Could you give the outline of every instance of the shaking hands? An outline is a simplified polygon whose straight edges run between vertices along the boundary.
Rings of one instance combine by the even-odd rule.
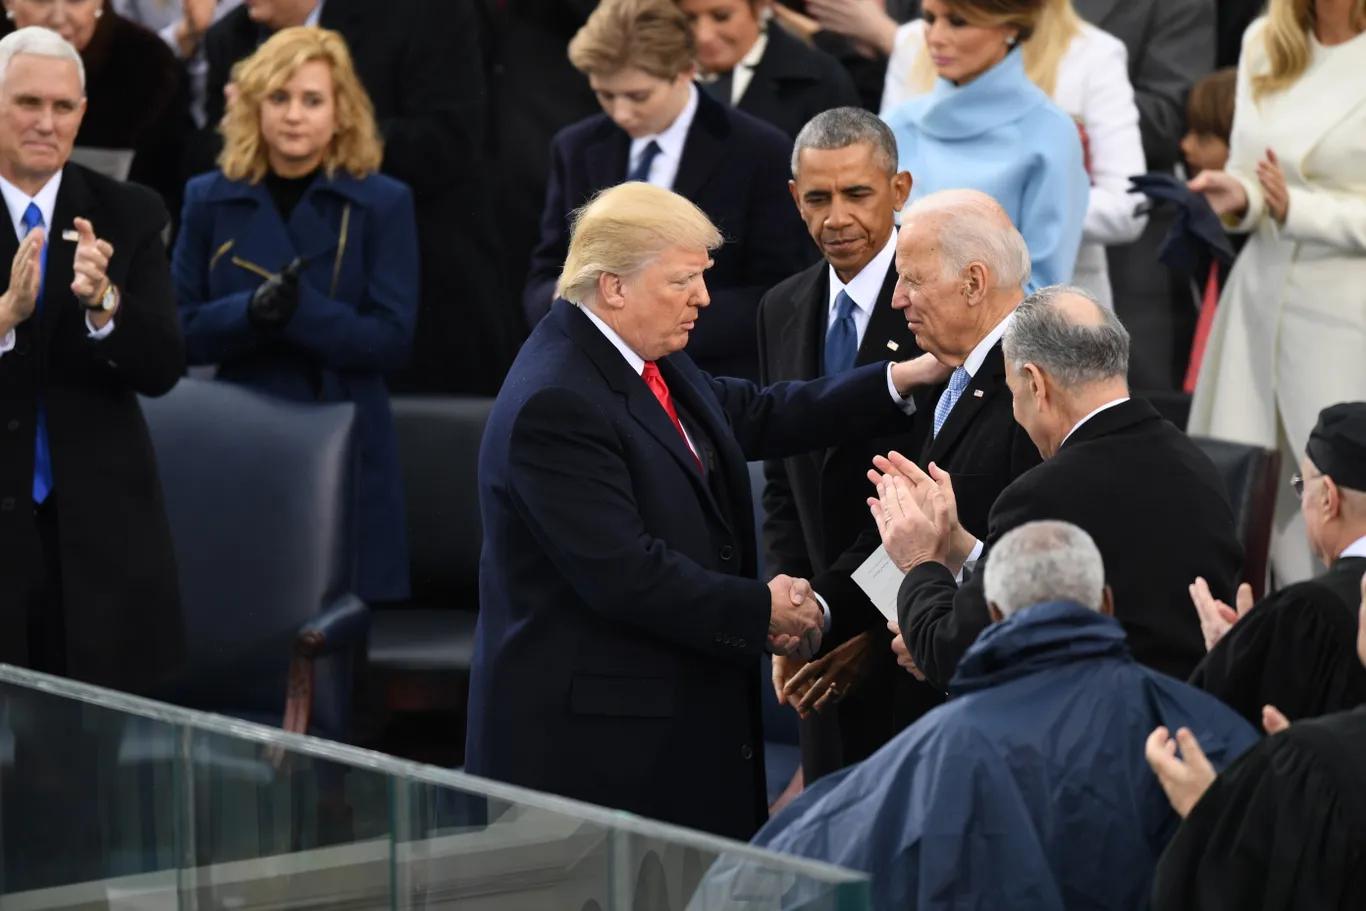
[[[780,574],[768,583],[771,604],[768,637],[769,649],[776,655],[796,655],[808,661],[819,649],[823,624],[823,611],[820,604],[807,581]]]

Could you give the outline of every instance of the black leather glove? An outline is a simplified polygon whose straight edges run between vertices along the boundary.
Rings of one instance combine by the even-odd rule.
[[[299,303],[299,273],[303,264],[299,258],[295,258],[279,274],[260,285],[253,293],[247,308],[247,316],[253,326],[263,329],[279,329],[284,327],[294,315]]]

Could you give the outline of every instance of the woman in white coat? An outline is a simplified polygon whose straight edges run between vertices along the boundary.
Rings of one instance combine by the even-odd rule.
[[[1046,0],[1037,28],[1023,50],[1026,75],[1062,109],[1078,122],[1086,149],[1091,188],[1072,282],[1088,290],[1106,306],[1113,306],[1104,247],[1135,241],[1141,234],[1147,219],[1134,213],[1139,198],[1128,192],[1128,177],[1146,172],[1137,109],[1127,71],[1127,52],[1121,41],[1080,19],[1069,0]],[[929,90],[935,74],[925,52],[925,21],[918,19],[899,26],[889,60],[882,103],[883,116],[909,98]]]
[[[1194,396],[1189,431],[1282,450],[1283,474],[1295,471],[1319,410],[1334,403],[1366,399],[1366,33],[1366,0],[1271,0],[1267,17],[1258,20],[1246,31],[1238,72],[1236,104],[1227,170],[1202,172],[1192,182],[1234,231],[1251,233],[1221,296]],[[1314,567],[1301,531],[1298,500],[1283,486],[1272,556],[1279,582],[1291,582],[1311,576]]]

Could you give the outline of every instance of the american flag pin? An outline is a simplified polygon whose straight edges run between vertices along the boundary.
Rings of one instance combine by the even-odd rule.
[[[984,391],[980,389],[976,389],[978,390],[974,390],[973,394],[975,398],[980,398],[984,396]]]
[[[899,349],[899,345],[896,341],[892,340],[888,340],[886,344],[888,349],[894,352]]]

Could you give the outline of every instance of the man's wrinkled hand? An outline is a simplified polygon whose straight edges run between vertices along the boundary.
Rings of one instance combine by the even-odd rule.
[[[43,228],[34,228],[21,241],[12,262],[10,282],[8,288],[0,298],[0,331],[7,331],[30,317],[34,312],[41,279],[41,255],[45,238]]]
[[[886,625],[892,634],[891,648],[896,658],[898,665],[910,673],[919,681],[925,682],[927,678],[915,662],[908,649],[897,623],[890,621]]]
[[[1156,775],[1173,809],[1184,819],[1215,779],[1216,773],[1192,732],[1184,726],[1178,730],[1175,738],[1170,737],[1167,727],[1159,726],[1149,736],[1145,745],[1145,757]],[[1181,755],[1177,755],[1178,744]]]
[[[962,526],[958,518],[956,498],[951,475],[932,461],[929,466],[929,474],[923,471],[914,462],[893,449],[886,456],[876,455],[873,460],[874,468],[866,475],[876,488],[887,476],[901,476],[911,485],[912,496],[922,512],[928,515],[932,507],[932,496],[937,491],[945,506],[945,515],[949,528],[950,544],[945,565],[957,574],[977,543],[977,539]]]
[[[115,249],[109,242],[97,237],[89,220],[78,217],[73,222],[77,232],[77,244],[73,260],[73,280],[70,287],[73,294],[85,307],[90,308],[99,304],[109,286],[107,270]]]
[[[932,562],[947,564],[952,540],[952,527],[944,497],[936,490],[930,491],[923,508],[917,503],[913,487],[901,476],[887,476],[878,486],[878,496],[867,501],[889,558],[905,573],[922,564]]]
[[[1251,586],[1245,582],[1238,587],[1236,599],[1237,607],[1236,611],[1223,602],[1214,597],[1203,577],[1197,577],[1187,590],[1198,614],[1207,652],[1213,648],[1234,624],[1252,610],[1254,602]]]

